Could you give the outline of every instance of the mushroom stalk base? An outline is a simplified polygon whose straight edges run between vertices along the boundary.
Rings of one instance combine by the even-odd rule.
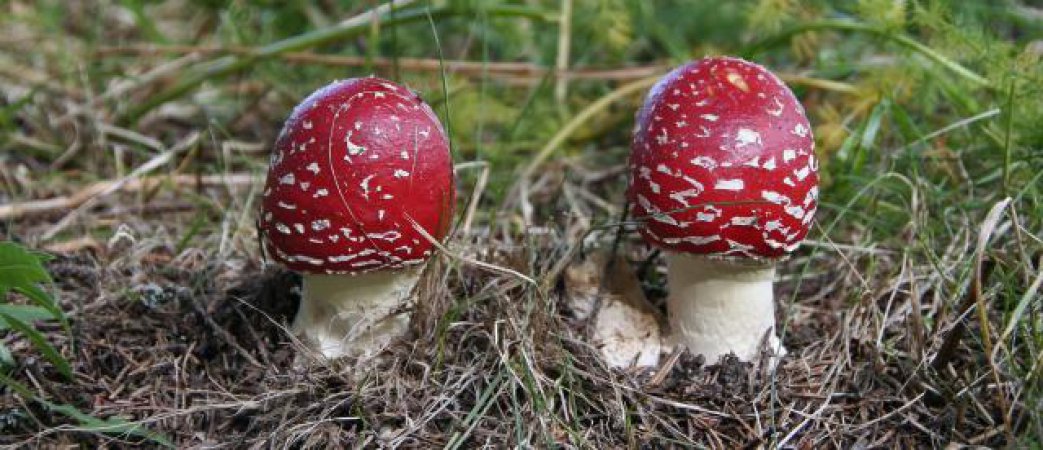
[[[673,343],[686,346],[694,355],[703,354],[708,364],[717,363],[725,354],[734,353],[741,361],[753,361],[759,356],[762,342],[766,340],[767,348],[776,358],[784,355],[785,351],[775,333],[773,291],[774,265],[769,263],[760,265],[743,265],[691,255],[667,253],[669,293],[667,306]]]
[[[379,353],[395,338],[404,334],[408,330],[410,315],[409,296],[419,277],[420,267],[413,267],[393,272],[378,272],[350,275],[327,275],[309,274],[303,276],[302,301],[292,327],[293,332],[326,357],[333,358],[346,356],[366,358]]]

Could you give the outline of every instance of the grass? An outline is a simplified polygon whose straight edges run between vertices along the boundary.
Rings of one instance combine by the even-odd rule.
[[[376,2],[302,3],[183,0],[74,2],[10,0],[0,10],[0,237],[54,255],[47,265],[70,330],[49,322],[32,323],[70,366],[70,379],[20,334],[0,330],[15,363],[3,373],[18,385],[0,391],[0,445],[97,445],[162,435],[177,446],[262,444],[324,447],[338,443],[466,448],[483,445],[764,447],[945,447],[952,444],[1023,448],[1043,446],[1043,127],[1043,23],[1031,2],[887,1],[754,1],[570,2],[572,20],[563,27],[560,2],[399,2],[372,15]],[[641,244],[624,214],[625,167],[633,115],[649,80],[683,61],[709,54],[744,55],[777,71],[798,93],[814,126],[823,181],[821,209],[807,244],[780,268],[777,295],[789,356],[773,374],[733,361],[708,367],[685,354],[663,374],[615,371],[602,366],[563,299],[571,289],[565,273],[593,247],[617,248],[633,262],[646,292],[661,308],[665,286],[661,257]],[[284,329],[296,309],[296,276],[261,262],[253,220],[270,145],[288,111],[306,94],[330,80],[373,73],[407,83],[426,99],[450,126],[461,201],[458,228],[425,276],[413,335],[370,366],[298,364],[299,345]],[[138,437],[104,432],[90,423],[134,429]]]

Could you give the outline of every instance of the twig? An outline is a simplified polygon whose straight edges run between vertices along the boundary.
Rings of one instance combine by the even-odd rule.
[[[485,72],[498,76],[513,76],[521,78],[528,82],[541,79],[549,74],[570,80],[592,80],[627,81],[664,73],[669,67],[665,64],[625,67],[585,68],[560,71],[547,68],[536,64],[520,62],[487,62],[463,60],[445,60],[444,64],[447,72],[472,77],[480,77]],[[230,55],[249,56],[258,55],[260,50],[254,47],[238,46],[132,45],[121,47],[107,47],[99,49],[95,54],[101,56],[117,54],[140,55],[171,53],[177,54],[192,53],[215,55]],[[358,56],[332,55],[309,52],[288,52],[277,56],[282,60],[290,63],[356,67],[364,67],[367,63],[366,57]],[[419,58],[399,57],[397,61],[400,69],[411,71],[440,71],[439,60],[434,58]],[[384,69],[394,68],[396,59],[388,57],[375,57],[367,62],[374,67]],[[799,77],[811,84],[813,79],[805,77]],[[831,80],[818,80],[816,84],[823,84]]]
[[[134,192],[146,190],[168,183],[181,186],[236,186],[249,185],[262,181],[262,177],[253,174],[241,173],[234,173],[226,175],[207,175],[203,176],[187,175],[168,176],[162,175],[147,177],[142,177],[117,186],[118,181],[103,181],[94,183],[82,189],[74,195],[0,205],[0,220],[11,220],[52,213],[79,207],[91,198],[116,187],[113,191]]]

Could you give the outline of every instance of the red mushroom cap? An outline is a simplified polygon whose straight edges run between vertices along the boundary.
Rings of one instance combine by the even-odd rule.
[[[432,243],[415,229],[413,222],[440,241],[447,232],[455,200],[453,170],[448,142],[442,127],[433,110],[409,89],[379,78],[370,77],[337,81],[315,92],[295,108],[282,129],[273,152],[263,197],[261,224],[265,246],[270,256],[293,270],[308,273],[354,273],[397,268],[423,262],[431,252]]]
[[[630,164],[631,176],[628,194],[635,217],[643,219],[642,234],[653,244],[670,251],[734,258],[777,259],[794,250],[806,235],[817,207],[818,179],[813,136],[803,108],[784,83],[761,66],[737,58],[715,57],[695,61],[672,71],[653,87],[637,117]]]

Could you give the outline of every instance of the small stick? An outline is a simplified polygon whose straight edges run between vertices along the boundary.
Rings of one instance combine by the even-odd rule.
[[[52,213],[76,208],[82,205],[90,199],[108,190],[128,192],[137,192],[158,186],[164,183],[170,183],[180,186],[240,186],[249,185],[262,181],[262,177],[247,173],[234,173],[225,175],[210,175],[202,176],[188,175],[166,176],[160,175],[140,178],[117,186],[118,181],[103,181],[94,183],[82,189],[74,195],[0,205],[0,220],[10,220]]]
[[[623,81],[643,78],[664,73],[669,68],[664,64],[655,64],[642,66],[576,69],[563,71],[550,69],[535,64],[518,62],[486,62],[462,60],[443,60],[447,72],[476,77],[482,76],[483,71],[494,75],[519,77],[528,81],[541,79],[549,73],[559,77],[571,80],[612,80]],[[95,54],[102,57],[115,54],[146,55],[169,53],[181,54],[192,53],[215,55],[226,54],[249,56],[259,53],[259,49],[242,46],[198,46],[176,45],[164,46],[142,45],[133,45],[118,47],[107,47],[97,50]],[[366,65],[367,58],[359,56],[331,55],[311,52],[289,52],[278,56],[284,61],[297,64],[310,64],[357,67]],[[432,58],[417,58],[399,57],[398,61],[399,69],[413,71],[440,71],[440,60]],[[394,67],[396,59],[385,57],[374,57],[369,62],[374,68],[388,69]]]

